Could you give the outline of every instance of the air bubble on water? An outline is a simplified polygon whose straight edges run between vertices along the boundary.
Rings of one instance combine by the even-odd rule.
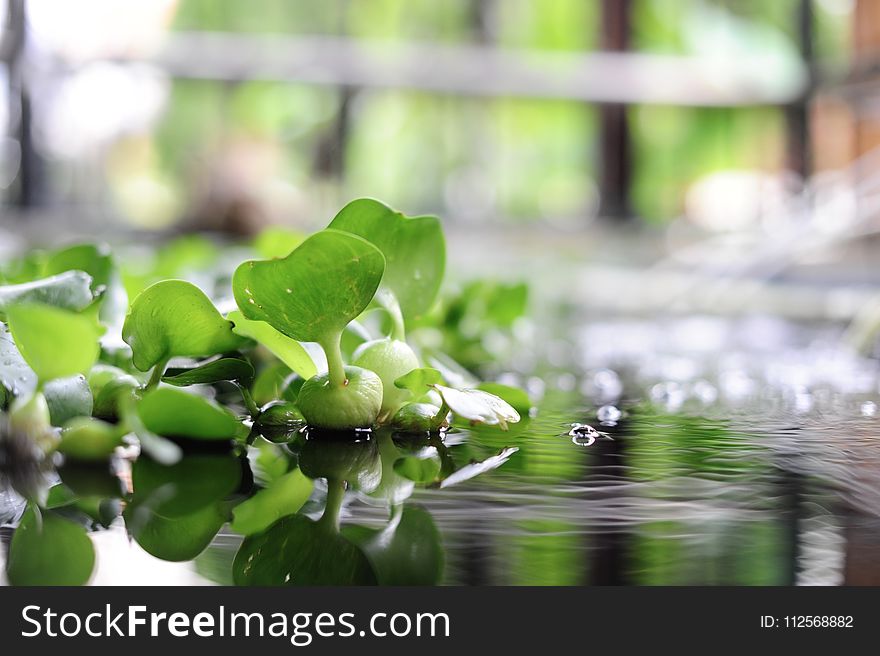
[[[621,410],[615,406],[610,404],[607,404],[600,407],[597,411],[596,415],[598,420],[604,425],[614,426],[619,421],[622,416]]]
[[[601,434],[601,433],[591,426],[587,424],[577,423],[573,423],[568,434],[571,438],[572,443],[584,447],[592,445]]]
[[[674,411],[679,409],[683,404],[685,397],[684,392],[680,384],[674,381],[668,381],[653,385],[650,391],[650,398],[656,403],[664,406],[669,411]]]
[[[561,373],[555,378],[554,385],[558,390],[566,392],[572,391],[576,385],[576,379],[573,374],[565,372],[566,373]]]
[[[604,368],[591,371],[581,385],[580,390],[584,395],[598,400],[604,402],[611,402],[619,399],[623,391],[623,384],[616,372],[610,369]]]
[[[714,403],[718,397],[718,391],[714,385],[705,380],[698,380],[693,385],[691,391],[694,398],[707,405]]]
[[[795,410],[800,413],[807,413],[813,408],[813,397],[807,389],[803,388],[797,388],[794,397],[794,402]]]
[[[872,401],[866,401],[861,404],[860,408],[860,412],[862,416],[867,417],[874,417],[877,412],[877,404]]]

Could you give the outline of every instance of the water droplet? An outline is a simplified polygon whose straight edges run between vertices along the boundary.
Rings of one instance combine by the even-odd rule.
[[[592,445],[601,434],[591,426],[587,424],[573,423],[571,429],[568,434],[571,438],[572,443],[585,447]]]
[[[292,294],[293,292],[294,291],[290,288],[286,288],[285,290],[287,294]]]
[[[598,409],[596,415],[598,420],[604,425],[614,425],[619,421],[622,416],[622,411],[615,406],[607,403]]]
[[[877,412],[877,404],[872,401],[866,401],[861,404],[860,409],[861,415],[865,417],[874,417]]]
[[[254,299],[249,297],[248,302],[251,304],[255,305],[256,303]]]

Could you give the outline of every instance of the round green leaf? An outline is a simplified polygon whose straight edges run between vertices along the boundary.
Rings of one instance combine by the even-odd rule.
[[[414,396],[418,397],[424,394],[430,386],[443,382],[443,376],[437,369],[424,367],[426,368],[416,368],[401,376],[394,381],[395,386],[401,389],[409,390]]]
[[[290,369],[306,379],[315,375],[317,370],[313,360],[300,343],[275,329],[272,325],[264,321],[248,320],[240,311],[233,311],[226,316],[233,324],[233,332],[238,335],[252,339],[265,347]]]
[[[164,517],[174,518],[191,514],[210,504],[223,499],[237,490],[241,482],[242,472],[241,462],[230,454],[218,455],[186,455],[174,465],[166,466],[147,458],[140,458],[132,465],[133,504],[146,505],[153,512]]]
[[[87,372],[96,361],[99,353],[98,340],[103,330],[89,317],[47,305],[30,304],[13,306],[8,310],[9,328],[22,356],[43,382]]]
[[[242,314],[249,319],[267,322],[284,334],[297,340],[321,342],[340,334],[347,324],[358,316],[371,301],[381,280],[385,265],[382,253],[374,246],[360,237],[334,230],[324,230],[311,236],[284,259],[246,262],[239,266],[233,277],[233,292]]]
[[[13,305],[29,303],[40,303],[68,310],[78,311],[90,305],[93,300],[93,296],[90,286],[92,279],[86,272],[77,270],[67,272],[30,282],[14,285],[0,286],[0,319]]]
[[[109,458],[117,447],[122,444],[121,434],[118,428],[101,420],[88,417],[75,417],[65,424],[57,450],[73,460],[90,461],[103,460]]]
[[[437,585],[441,579],[444,563],[444,554],[439,533],[430,514],[423,508],[415,506],[404,506],[401,517],[393,519],[387,528],[379,530],[353,525],[344,527],[342,533],[364,551],[374,568],[379,584],[388,586]]]
[[[94,548],[83,527],[49,511],[39,512],[30,504],[12,538],[7,565],[7,576],[11,584],[22,586],[72,586],[85,584],[91,576],[95,561]]]
[[[376,585],[376,576],[367,558],[359,548],[327,526],[314,522],[303,515],[293,515],[281,519],[264,532],[245,538],[236,556],[233,565],[233,577],[236,585],[257,586],[359,585]]]
[[[163,436],[210,440],[230,439],[235,437],[240,427],[239,419],[226,408],[205,398],[176,388],[162,387],[147,391],[137,405],[138,413],[144,425],[149,431]]]
[[[242,345],[243,340],[232,332],[232,326],[217,310],[209,298],[196,285],[180,280],[167,280],[153,284],[138,295],[133,302],[123,326],[123,340],[131,346],[134,365],[141,371],[146,371],[155,365],[175,356],[204,357],[235,350]]]
[[[178,517],[163,517],[145,507],[133,506],[128,507],[124,514],[129,529],[137,543],[146,551],[156,557],[166,561],[181,562],[194,559],[208,546],[227,520],[223,503],[211,503],[190,514]]]
[[[36,389],[37,377],[21,355],[8,329],[4,324],[0,323],[0,384],[14,395],[27,397]]]
[[[405,317],[410,319],[419,317],[431,307],[438,293],[445,269],[445,242],[441,224],[438,218],[433,216],[408,217],[373,199],[365,198],[352,201],[341,210],[328,226],[333,229],[345,231],[362,237],[381,250],[386,260],[386,269],[382,284],[393,292],[398,300]]]
[[[44,386],[44,393],[49,410],[51,421],[54,426],[60,426],[73,417],[82,416],[91,416],[93,409],[93,399],[91,390],[85,377],[81,373],[74,376],[56,379],[49,382]]]
[[[224,381],[236,381],[248,385],[254,376],[253,366],[246,360],[239,358],[221,358],[194,367],[184,368],[169,368],[162,378],[163,382],[176,386],[181,387],[199,384],[209,384]]]

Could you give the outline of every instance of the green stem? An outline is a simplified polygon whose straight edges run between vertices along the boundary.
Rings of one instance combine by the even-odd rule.
[[[262,410],[260,410],[248,389],[243,385],[237,385],[240,391],[247,410],[252,419],[256,420]]]
[[[345,491],[345,481],[341,479],[327,479],[328,488],[324,512],[319,520],[322,525],[329,527],[338,532],[340,521],[340,513]]]
[[[325,353],[328,364],[328,372],[331,385],[338,387],[344,387],[347,382],[341,350],[341,332],[329,336],[326,340],[319,342]]]
[[[449,407],[443,399],[440,409],[434,416],[432,419],[432,424],[435,430],[440,428],[447,417],[450,411]]]
[[[153,369],[149,380],[146,385],[145,389],[152,389],[158,385],[165,371],[169,359],[166,358],[158,362]]]

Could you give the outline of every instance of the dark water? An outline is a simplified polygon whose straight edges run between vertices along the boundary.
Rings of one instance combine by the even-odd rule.
[[[763,323],[704,322],[699,325],[700,344],[686,337],[693,324],[596,324],[581,336],[580,358],[517,380],[540,398],[536,413],[508,431],[455,427],[442,438],[413,438],[382,432],[347,441],[278,434],[256,440],[249,455],[212,452],[187,455],[189,466],[172,473],[143,461],[120,471],[134,494],[123,495],[124,517],[107,516],[108,529],[91,522],[98,563],[93,583],[233,583],[236,566],[259,582],[336,581],[486,585],[711,585],[880,584],[880,455],[877,362],[840,351],[834,331]],[[148,555],[139,544],[164,554],[189,523],[150,539],[149,512],[188,518],[216,501],[225,513],[263,485],[279,462],[283,471],[297,467],[318,480],[301,512],[272,541],[249,538],[250,548],[228,524],[210,529],[210,545],[193,561],[172,564]],[[326,478],[349,481],[338,510],[344,545],[328,527],[336,518],[319,519],[329,503]],[[0,514],[7,542],[23,504],[7,475],[5,492],[0,492]],[[427,473],[403,475],[402,458],[412,465],[429,463]],[[704,338],[714,329],[723,348]]]

